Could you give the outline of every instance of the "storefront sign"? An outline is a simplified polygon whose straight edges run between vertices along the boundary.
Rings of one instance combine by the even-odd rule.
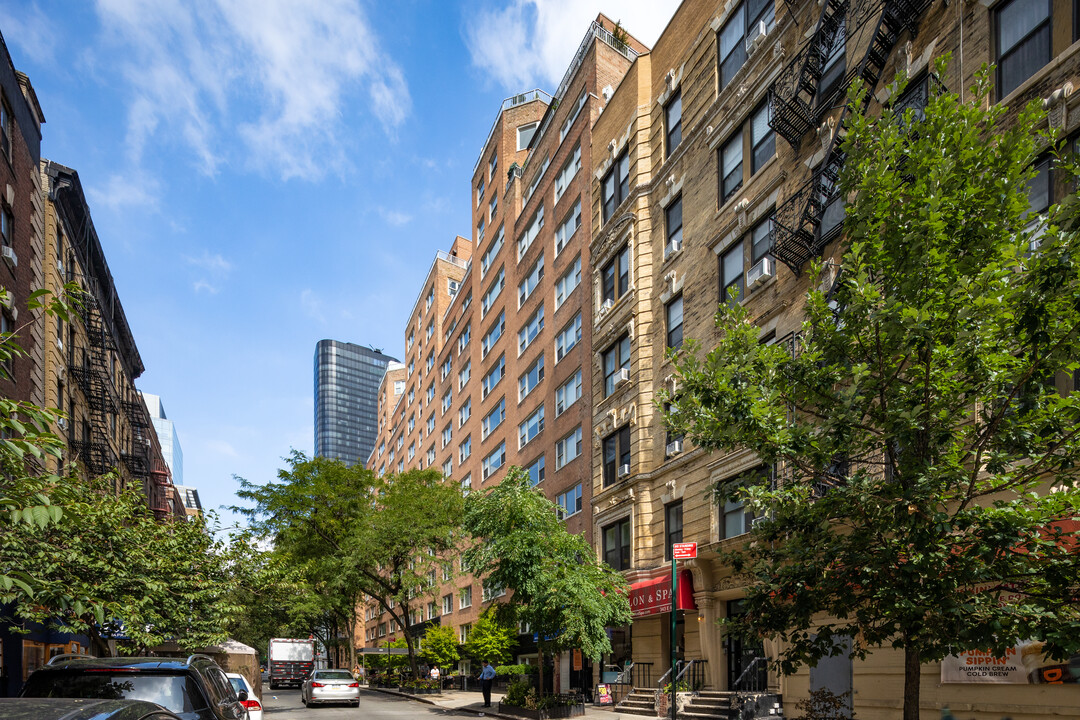
[[[1008,649],[1004,655],[997,656],[987,651],[966,651],[943,659],[941,663],[941,683],[1040,684],[1075,684],[1080,682],[1080,655],[1074,656],[1071,661],[1050,660],[1043,652],[1044,644],[1040,641],[1024,641]]]
[[[666,574],[651,580],[647,580],[632,584],[629,598],[633,619],[664,613],[670,613],[672,608],[670,576]],[[693,580],[691,570],[682,570],[679,575],[678,589],[679,593],[677,608],[685,610],[697,610],[693,595]]]
[[[597,697],[599,705],[613,705],[613,699],[610,693],[609,685],[605,684],[597,684]]]
[[[572,652],[572,671],[581,671],[582,669],[583,661],[582,650],[574,648]]]

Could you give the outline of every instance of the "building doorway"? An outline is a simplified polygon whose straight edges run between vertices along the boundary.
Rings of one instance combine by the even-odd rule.
[[[762,692],[767,689],[767,664],[765,660],[763,644],[759,641],[750,641],[729,633],[725,639],[728,671],[727,685],[729,690],[740,691]],[[727,617],[736,617],[744,612],[744,600],[727,601]]]

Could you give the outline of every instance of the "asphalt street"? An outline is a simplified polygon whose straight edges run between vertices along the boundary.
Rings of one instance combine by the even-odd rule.
[[[264,684],[263,706],[265,720],[402,720],[436,718],[469,718],[475,720],[476,714],[443,709],[411,700],[369,691],[361,690],[360,707],[356,708],[345,705],[330,705],[307,708],[301,703],[299,689],[285,689],[272,691]]]

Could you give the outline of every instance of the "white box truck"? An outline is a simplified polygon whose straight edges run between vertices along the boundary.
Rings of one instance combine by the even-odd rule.
[[[284,638],[272,638],[269,642],[268,655],[270,688],[275,689],[288,685],[300,687],[305,677],[314,670],[314,640],[310,639]]]

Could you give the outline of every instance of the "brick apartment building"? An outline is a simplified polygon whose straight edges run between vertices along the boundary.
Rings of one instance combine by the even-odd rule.
[[[776,676],[762,662],[774,649],[726,639],[715,620],[739,612],[746,585],[710,552],[728,546],[749,529],[749,515],[737,504],[718,505],[709,498],[709,488],[761,465],[750,452],[707,453],[666,431],[656,404],[659,389],[672,388],[673,368],[664,351],[694,337],[707,349],[718,338],[712,317],[732,287],[759,327],[762,342],[788,342],[800,328],[803,297],[814,279],[804,270],[813,256],[838,257],[843,204],[833,193],[831,180],[843,159],[836,132],[844,120],[843,98],[855,73],[870,80],[870,111],[886,102],[914,108],[925,106],[934,58],[952,53],[947,75],[936,79],[953,92],[969,88],[982,64],[997,64],[997,99],[1014,113],[1031,99],[1043,99],[1051,122],[1071,138],[1080,125],[1071,91],[1080,74],[1080,9],[1074,2],[1013,0],[1000,2],[777,2],[688,0],[680,6],[649,54],[638,57],[593,127],[592,283],[596,308],[593,333],[594,373],[593,534],[598,555],[623,571],[638,593],[667,584],[671,542],[698,541],[699,555],[679,577],[693,587],[677,626],[680,657],[697,661],[694,676],[715,690],[765,690],[781,695],[789,708],[814,689],[854,690],[853,708],[860,718],[898,718],[903,679],[901,654],[884,648],[861,663],[837,656],[790,677]],[[1077,716],[1080,706],[1076,687],[941,684],[938,663],[924,667],[921,694],[925,712],[947,705],[967,718]],[[628,628],[613,630],[614,660],[633,659],[635,685],[653,686],[670,665],[669,614],[645,607]],[[1061,199],[1065,189],[1042,163],[1030,195],[1034,213]],[[899,70],[912,79],[902,97],[890,98],[886,87]]]

